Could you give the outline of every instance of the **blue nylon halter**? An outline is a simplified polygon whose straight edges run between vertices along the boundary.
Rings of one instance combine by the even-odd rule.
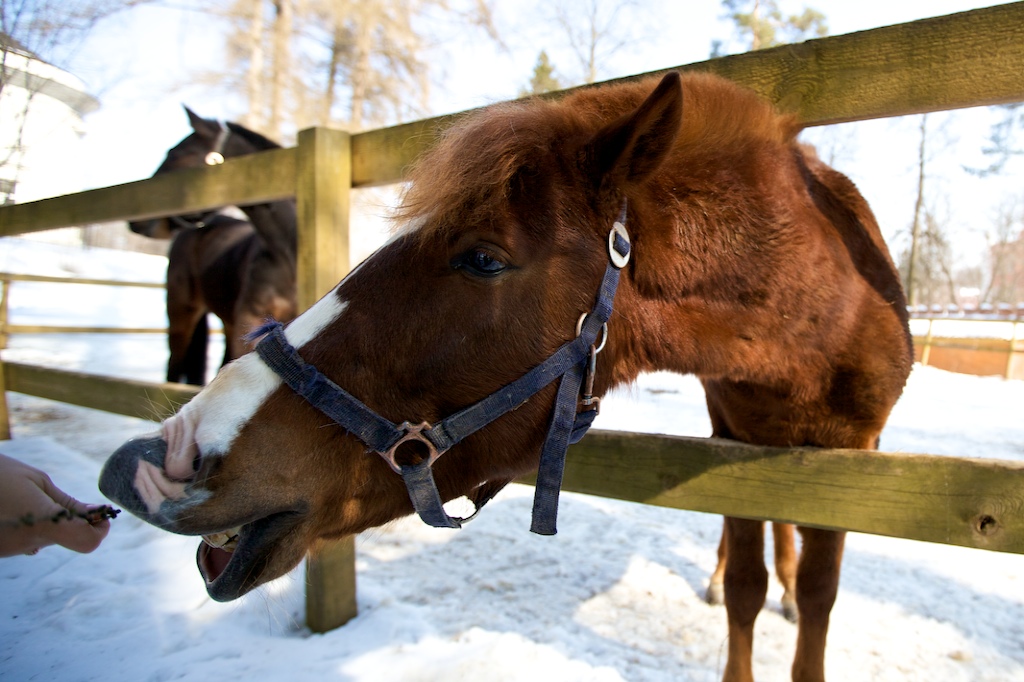
[[[531,531],[543,535],[555,535],[559,493],[567,448],[582,439],[598,413],[598,401],[591,394],[599,334],[606,336],[621,268],[629,261],[630,243],[625,227],[626,203],[608,236],[609,259],[593,309],[583,318],[576,338],[566,343],[535,368],[480,401],[434,424],[402,422],[399,426],[381,416],[303,360],[295,348],[287,342],[283,325],[274,321],[255,331],[254,335],[266,334],[255,348],[260,357],[294,391],[377,453],[403,478],[415,510],[426,524],[437,527],[457,528],[477,514],[481,507],[505,485],[490,486],[483,499],[476,502],[476,512],[468,518],[455,518],[446,514],[430,468],[436,459],[465,438],[519,406],[561,376],[551,421],[541,454],[536,484]],[[399,464],[394,456],[399,445],[417,440],[430,454],[415,464]],[[587,383],[582,399],[585,410],[576,411],[584,379]]]

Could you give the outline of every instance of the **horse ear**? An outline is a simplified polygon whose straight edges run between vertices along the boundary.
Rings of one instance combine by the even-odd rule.
[[[194,112],[187,106],[183,105],[189,119],[190,124],[195,132],[201,135],[209,137],[215,137],[219,134],[220,128],[216,121],[205,119],[201,117]]]
[[[591,141],[590,150],[598,187],[609,181],[614,186],[622,187],[642,181],[660,166],[670,151],[677,135],[682,120],[683,98],[681,79],[678,73],[673,71],[665,75],[657,87],[637,109],[610,124],[598,132]]]

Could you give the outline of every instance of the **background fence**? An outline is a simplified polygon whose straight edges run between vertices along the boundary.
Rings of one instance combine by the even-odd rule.
[[[570,450],[565,473],[566,490],[683,509],[857,531],[1024,554],[1024,464],[974,459],[801,448],[766,448],[719,440],[594,432]],[[749,87],[813,125],[1024,101],[1024,2],[985,9],[687,65],[679,69],[712,71]],[[142,181],[18,205],[0,207],[0,236],[92,223],[198,212],[229,204],[249,204],[296,197],[298,212],[300,308],[308,307],[343,276],[348,263],[349,189],[400,181],[408,164],[433,143],[439,132],[465,114],[456,114],[354,135],[324,128],[301,131],[297,146],[229,160],[220,166],[178,172]],[[124,381],[14,363],[0,363],[0,397],[5,389],[145,418],[168,414],[195,390],[179,385]],[[315,632],[335,627],[355,614],[354,543],[349,539],[332,545],[307,564],[307,622]]]
[[[921,363],[950,371],[981,376],[998,375],[1008,379],[1024,379],[1024,319],[991,320],[985,319],[945,318],[917,318],[910,321],[914,340],[915,360]]]

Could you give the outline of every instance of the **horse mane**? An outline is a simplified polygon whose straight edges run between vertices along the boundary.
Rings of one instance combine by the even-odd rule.
[[[246,140],[260,151],[281,148],[281,145],[273,141],[261,134],[251,130],[237,123],[228,121],[226,124],[231,131]]]
[[[495,105],[471,114],[445,131],[437,145],[412,166],[401,205],[393,215],[397,221],[417,222],[429,217],[438,230],[456,216],[466,219],[466,209],[487,214],[496,201],[507,199],[518,173],[527,172],[553,154],[564,158],[566,150],[577,154],[597,131],[638,107],[653,90],[660,78],[654,77],[632,82],[582,89],[554,101],[533,98]],[[702,156],[724,149],[734,149],[758,141],[784,143],[792,142],[801,128],[794,116],[779,114],[773,106],[755,93],[711,73],[683,73],[681,78],[684,92],[684,115],[676,145],[675,155]]]

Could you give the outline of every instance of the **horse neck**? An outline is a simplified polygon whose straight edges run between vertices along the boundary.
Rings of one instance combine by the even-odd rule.
[[[255,230],[266,246],[269,254],[283,258],[292,263],[295,262],[297,251],[297,224],[295,203],[294,199],[278,201],[239,207],[249,219]],[[281,148],[278,144],[258,134],[231,123],[233,134],[227,155],[232,156],[241,156]]]
[[[791,189],[765,194],[736,182],[726,196],[698,179],[689,184],[681,181],[652,194],[646,207],[636,202],[636,209],[640,214],[635,259],[615,306],[622,323],[610,325],[616,345],[624,351],[614,354],[611,383],[629,382],[640,372],[665,370],[679,373],[769,383],[784,382],[795,362],[816,365],[823,348],[833,346],[851,320],[833,305],[832,291],[845,285],[831,275],[841,270],[839,251],[819,225],[823,218],[792,199]],[[823,329],[811,349],[801,345],[800,337],[811,325]],[[794,170],[778,166],[778,175],[790,176]]]
[[[266,203],[239,207],[249,219],[254,229],[267,247],[267,251],[273,255],[294,263],[296,258],[297,250],[297,224],[295,204],[295,200],[282,200]]]

